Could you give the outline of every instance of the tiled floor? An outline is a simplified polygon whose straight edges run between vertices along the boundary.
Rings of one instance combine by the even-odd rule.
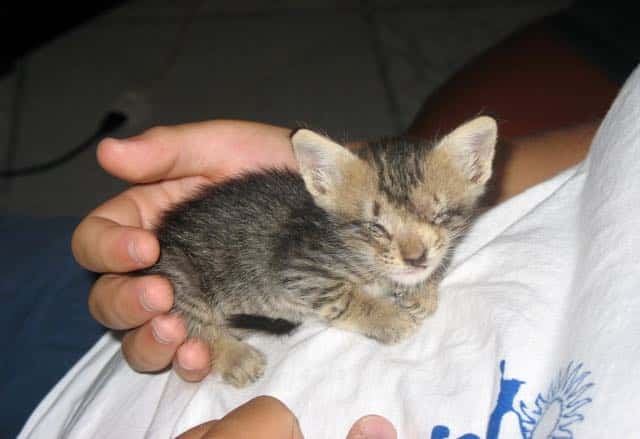
[[[423,99],[466,61],[528,21],[565,6],[568,1],[434,1],[320,1],[298,2],[281,0],[241,2],[242,7],[220,0],[197,1],[135,1],[81,26],[23,58],[17,70],[0,80],[0,167],[19,167],[52,159],[68,150],[90,135],[107,110],[125,93],[135,91],[144,103],[133,107],[132,122],[117,135],[132,134],[154,124],[168,124],[221,117],[249,119],[291,126],[301,121],[341,138],[371,137],[401,131],[411,120]],[[81,215],[124,188],[124,184],[105,174],[96,164],[93,148],[65,165],[39,175],[0,181],[0,213],[20,213],[38,215]]]

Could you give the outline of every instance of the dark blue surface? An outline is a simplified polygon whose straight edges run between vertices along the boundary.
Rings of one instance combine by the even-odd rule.
[[[14,438],[37,404],[55,384],[94,343],[104,333],[104,329],[92,320],[87,309],[87,296],[95,276],[79,267],[73,259],[70,248],[71,234],[78,221],[71,218],[46,218],[0,217],[0,346],[2,353],[0,360],[0,437]]]

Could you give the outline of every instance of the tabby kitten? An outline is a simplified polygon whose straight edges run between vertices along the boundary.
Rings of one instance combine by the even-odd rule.
[[[484,115],[464,124],[436,143],[399,138],[379,140],[352,151],[308,129],[295,130],[291,139],[300,174],[284,170],[266,170],[243,175],[221,184],[205,188],[194,198],[179,204],[166,213],[157,231],[162,253],[156,265],[143,272],[166,275],[175,288],[175,310],[185,318],[190,336],[205,340],[214,352],[215,368],[226,382],[241,388],[262,376],[266,363],[263,353],[241,340],[248,334],[260,330],[283,335],[307,319],[319,318],[332,326],[361,333],[384,343],[397,343],[414,333],[422,320],[436,309],[438,281],[453,243],[464,230],[491,174],[497,130],[495,121]]]

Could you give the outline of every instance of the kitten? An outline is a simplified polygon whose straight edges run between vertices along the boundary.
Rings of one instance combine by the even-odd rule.
[[[162,253],[156,265],[142,273],[165,275],[172,283],[175,295],[175,310],[185,318],[190,336],[205,340],[211,347],[216,369],[226,382],[241,388],[261,377],[266,364],[264,354],[241,340],[254,330],[285,334],[309,318],[319,318],[332,326],[361,333],[384,343],[397,343],[414,333],[422,320],[436,309],[438,283],[454,240],[463,232],[490,177],[497,133],[496,121],[483,115],[463,125],[436,143],[398,138],[376,141],[352,151],[308,129],[299,129],[292,134],[291,139],[300,174],[284,170],[266,170],[243,175],[219,185],[204,188],[195,198],[181,203],[166,213],[157,231]]]

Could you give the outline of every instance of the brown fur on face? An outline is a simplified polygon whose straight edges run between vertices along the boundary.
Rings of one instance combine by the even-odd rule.
[[[301,171],[308,188],[319,205],[340,215],[372,222],[372,234],[375,244],[370,247],[383,272],[390,280],[409,285],[423,281],[441,265],[454,241],[464,229],[478,200],[483,194],[486,181],[490,178],[495,140],[495,121],[486,117],[480,117],[462,126],[434,145],[421,140],[386,139],[366,145],[354,154],[337,144],[312,132],[297,133],[298,158],[301,163]],[[324,161],[333,167],[333,172],[319,185],[321,178],[306,166],[305,145],[316,149],[316,164]]]

